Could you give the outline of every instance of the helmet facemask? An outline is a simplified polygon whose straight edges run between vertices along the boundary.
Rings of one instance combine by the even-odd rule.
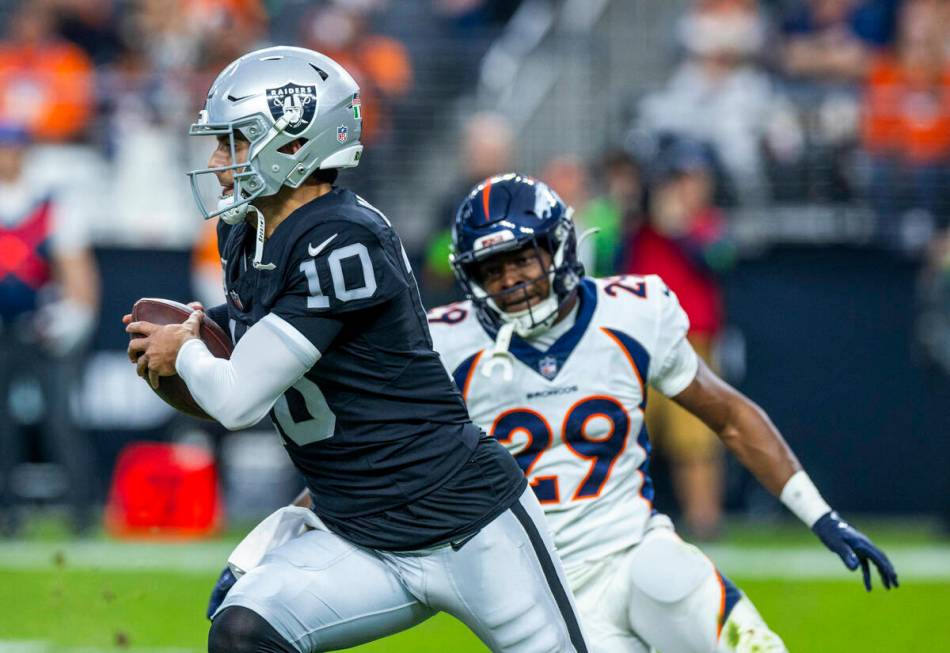
[[[237,224],[244,220],[251,203],[258,197],[272,195],[279,191],[281,185],[268,184],[265,177],[257,168],[261,164],[259,155],[271,142],[282,134],[285,120],[278,120],[268,129],[266,120],[258,114],[231,123],[209,123],[206,110],[199,114],[199,121],[191,126],[189,135],[198,136],[225,137],[229,141],[230,165],[194,170],[188,173],[195,201],[205,220],[218,216],[228,224]],[[216,174],[232,171],[233,191],[230,196],[224,196]],[[239,138],[248,141],[247,161],[238,161],[236,142]],[[292,156],[284,155],[292,161]]]
[[[496,329],[508,323],[519,336],[529,338],[547,330],[555,323],[562,308],[570,298],[582,272],[576,265],[565,264],[567,249],[572,246],[573,229],[568,216],[553,237],[533,237],[527,244],[544,269],[545,253],[551,262],[539,277],[521,282],[510,288],[491,294],[486,291],[480,280],[480,265],[493,256],[506,252],[526,248],[524,242],[511,241],[487,248],[467,257],[452,257],[452,264],[459,282],[478,310],[480,318],[487,321]],[[548,283],[548,296],[531,305],[530,288],[546,279]],[[506,311],[501,307],[509,302],[502,300],[522,294],[527,304],[526,308],[516,311]]]

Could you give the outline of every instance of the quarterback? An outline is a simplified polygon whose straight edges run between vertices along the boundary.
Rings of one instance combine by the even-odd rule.
[[[179,326],[128,322],[130,358],[149,381],[178,373],[199,405],[228,428],[244,428],[269,415],[307,489],[299,507],[286,507],[261,524],[232,555],[211,604],[210,653],[273,652],[309,653],[347,648],[405,629],[443,610],[463,621],[492,651],[551,653],[588,650],[543,512],[516,463],[500,444],[472,425],[461,397],[433,350],[415,280],[398,236],[382,213],[352,192],[334,185],[338,169],[356,166],[360,159],[361,106],[358,87],[350,75],[330,58],[302,48],[276,47],[249,53],[226,67],[212,85],[204,108],[189,133],[215,141],[208,167],[190,173],[197,203],[206,217],[220,216],[218,239],[228,304],[207,311],[236,342],[231,359],[215,359],[197,336],[200,310]],[[219,187],[209,200],[207,180]]]
[[[876,565],[885,588],[898,585],[895,571],[884,554],[828,507],[764,411],[710,372],[685,339],[690,325],[673,292],[656,276],[595,279],[585,276],[576,256],[577,241],[569,207],[542,182],[512,173],[488,179],[474,188],[456,213],[451,263],[468,300],[430,311],[429,324],[435,347],[466,402],[472,419],[513,453],[545,511],[594,652],[605,653],[658,650],[668,653],[787,650],[747,597],[696,548],[679,539],[669,518],[655,511],[649,470],[650,443],[643,421],[649,388],[672,398],[706,422],[748,469],[807,525],[852,570],[861,565],[868,590],[871,582],[869,563]]]

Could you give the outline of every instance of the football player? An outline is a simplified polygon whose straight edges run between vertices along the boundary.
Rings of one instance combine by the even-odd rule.
[[[259,553],[232,569],[240,577],[213,612],[208,647],[212,653],[328,651],[351,647],[405,629],[442,610],[459,618],[493,651],[530,652],[587,651],[570,594],[541,509],[518,466],[504,448],[471,423],[462,399],[434,353],[416,284],[401,242],[385,216],[355,193],[334,185],[338,169],[356,166],[360,158],[361,103],[357,84],[339,64],[316,52],[292,47],[274,47],[250,53],[229,64],[213,83],[192,134],[217,142],[207,168],[190,173],[197,203],[205,217],[220,216],[219,243],[228,303],[207,312],[229,330],[236,344],[229,360],[214,358],[197,336],[201,310],[180,325],[128,324],[130,358],[152,383],[177,372],[203,409],[231,430],[246,427],[269,415],[308,489],[301,509],[283,509],[254,532],[249,545]],[[220,194],[210,207],[202,188],[206,178],[220,183]],[[278,533],[307,531],[285,542]],[[231,582],[225,573],[216,602]]]
[[[576,257],[577,241],[569,207],[543,182],[511,173],[486,180],[475,187],[460,206],[454,223],[452,265],[468,300],[430,311],[429,322],[435,346],[465,399],[472,419],[511,451],[544,508],[594,651],[607,652],[659,650],[680,653],[724,651],[786,651],[781,639],[772,633],[751,602],[699,549],[679,539],[669,518],[655,511],[649,470],[650,442],[643,422],[649,387],[673,399],[708,424],[742,463],[852,569],[862,566],[865,586],[870,589],[870,564],[876,565],[885,588],[897,585],[896,573],[884,553],[830,509],[763,410],[709,371],[686,340],[689,323],[674,294],[657,276],[587,278]]]

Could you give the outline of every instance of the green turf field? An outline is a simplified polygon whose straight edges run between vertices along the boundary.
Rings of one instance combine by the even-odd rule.
[[[230,540],[189,544],[114,543],[99,539],[84,542],[22,540],[0,544],[0,653],[135,651],[142,653],[178,653],[202,651],[208,625],[203,616],[205,602],[220,563],[232,544]],[[902,575],[902,586],[898,591],[865,593],[858,578],[838,569],[839,562],[806,538],[785,534],[767,536],[739,533],[723,544],[707,547],[712,557],[753,598],[763,614],[794,652],[825,653],[845,652],[950,651],[950,546],[927,537],[885,534],[880,537]],[[412,630],[355,650],[423,653],[480,651],[485,650],[464,628],[448,616],[438,616]]]

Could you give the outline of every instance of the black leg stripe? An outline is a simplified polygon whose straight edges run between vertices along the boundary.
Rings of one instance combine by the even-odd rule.
[[[571,641],[577,653],[587,653],[587,648],[575,613],[567,593],[557,572],[555,565],[535,524],[519,500],[512,505],[511,510],[526,532],[542,568],[546,580],[567,627]]]

